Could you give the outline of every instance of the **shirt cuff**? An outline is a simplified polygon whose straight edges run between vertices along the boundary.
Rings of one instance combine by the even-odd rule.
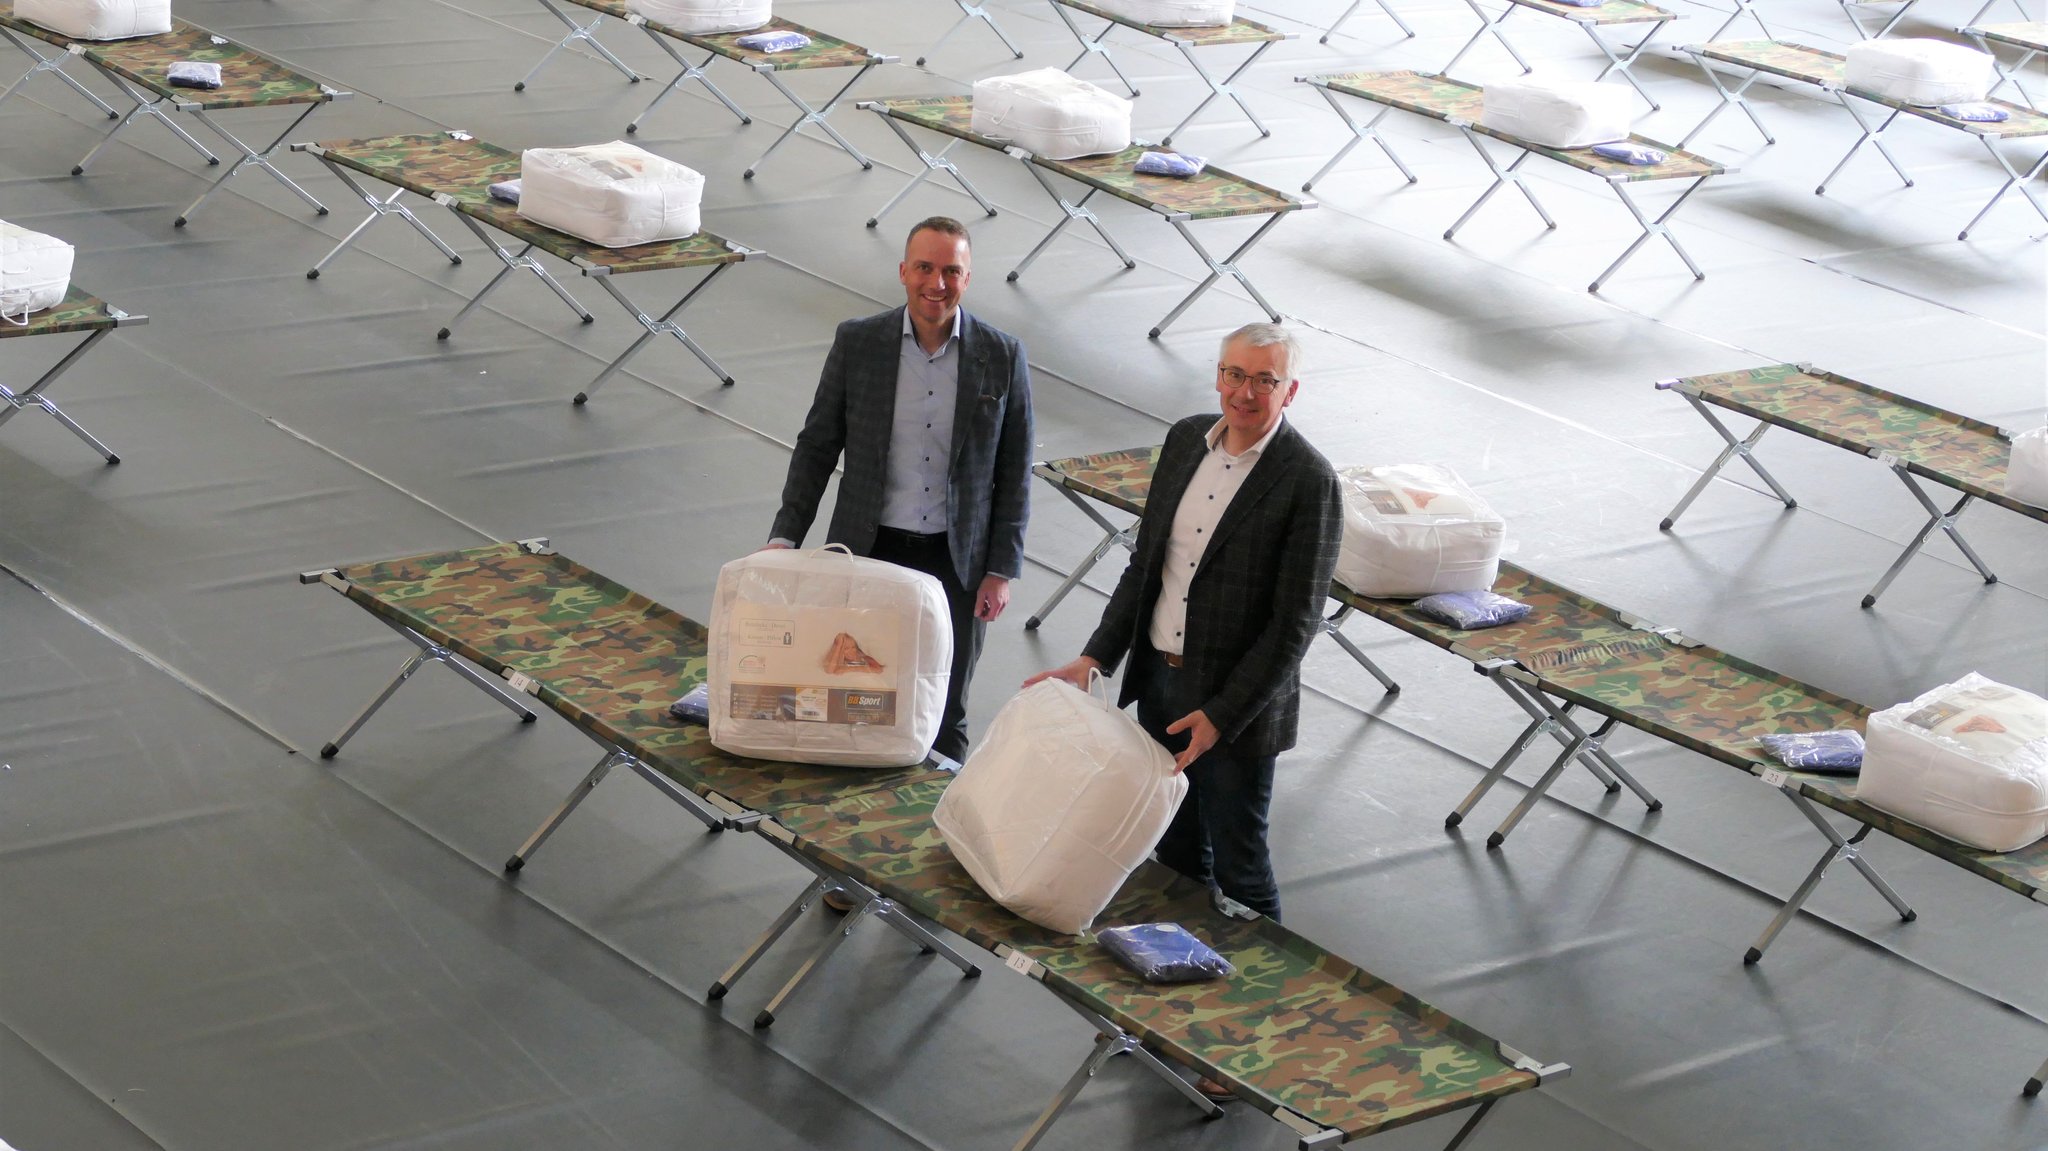
[[[797,547],[796,542],[787,538],[786,537],[773,537],[767,542],[771,545],[778,545],[793,549]]]

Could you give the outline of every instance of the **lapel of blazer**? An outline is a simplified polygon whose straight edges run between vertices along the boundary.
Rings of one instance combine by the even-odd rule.
[[[1163,568],[1165,547],[1178,506],[1205,453],[1206,446],[1201,438],[1196,437],[1194,450],[1180,453],[1162,453],[1148,496],[1147,511],[1158,511],[1153,523],[1157,530],[1140,541],[1146,552],[1146,558],[1155,575]]]
[[[905,308],[899,307],[887,313],[871,334],[874,341],[870,354],[862,359],[874,373],[864,389],[878,416],[883,441],[876,448],[886,460],[889,441],[892,437],[898,375],[902,350],[901,342]]]
[[[961,320],[960,333],[955,351],[958,368],[957,395],[952,432],[951,462],[957,468],[968,440],[983,392],[982,384],[987,374],[988,346],[979,322],[963,310],[960,314]]]
[[[1233,531],[1255,513],[1255,507],[1270,490],[1294,468],[1295,434],[1290,425],[1283,423],[1224,512],[1197,569],[1197,575],[1206,568]]]

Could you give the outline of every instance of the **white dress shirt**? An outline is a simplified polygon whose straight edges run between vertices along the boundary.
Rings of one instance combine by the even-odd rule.
[[[887,458],[886,476],[880,524],[922,534],[945,532],[949,528],[948,501],[954,421],[958,400],[961,315],[956,309],[951,331],[937,353],[927,353],[918,341],[907,309],[904,315],[892,432]]]
[[[1160,590],[1150,622],[1149,639],[1155,650],[1176,656],[1184,652],[1188,594],[1194,575],[1224,513],[1279,428],[1279,423],[1243,454],[1232,455],[1222,446],[1227,424],[1221,417],[1205,435],[1208,447],[1176,509],[1167,543]]]

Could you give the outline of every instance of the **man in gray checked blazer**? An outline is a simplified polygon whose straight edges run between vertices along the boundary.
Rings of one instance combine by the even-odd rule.
[[[1298,727],[1300,662],[1318,627],[1338,556],[1343,521],[1339,484],[1329,462],[1282,417],[1298,392],[1299,347],[1283,327],[1262,323],[1245,326],[1224,339],[1216,382],[1222,413],[1186,417],[1170,428],[1150,486],[1134,553],[1081,657],[1030,681],[1056,676],[1084,688],[1092,671],[1109,672],[1130,655],[1119,704],[1137,701],[1139,722],[1170,751],[1189,778],[1190,791],[1157,849],[1159,861],[1276,920],[1281,909],[1265,838],[1276,755],[1294,745]]]
[[[943,584],[951,611],[955,651],[948,696],[935,751],[960,761],[967,754],[966,693],[988,623],[1001,615],[1009,600],[1009,582],[1021,575],[1032,442],[1032,416],[1026,355],[1017,340],[960,310],[960,299],[972,276],[969,234],[958,221],[936,216],[912,228],[898,274],[906,293],[906,306],[840,324],[791,461],[769,546],[797,547],[809,530],[835,465],[844,454],[844,473],[825,540],[866,556],[929,572]]]

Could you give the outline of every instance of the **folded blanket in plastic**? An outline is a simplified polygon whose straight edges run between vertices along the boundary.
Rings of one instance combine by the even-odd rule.
[[[1235,973],[1235,968],[1222,956],[1178,924],[1162,922],[1107,928],[1097,932],[1096,939],[1116,960],[1148,983],[1181,983],[1227,978]]]
[[[709,726],[709,683],[700,683],[670,705],[669,711],[672,716],[682,721],[703,726]]]
[[[2018,849],[2048,834],[2048,700],[1973,673],[1903,703],[1870,715],[1866,730],[1866,752],[1856,795],[1864,802],[1969,846],[1996,853]]]
[[[1532,611],[1530,605],[1490,591],[1440,593],[1418,599],[1414,606],[1419,612],[1459,629],[1474,630],[1500,626],[1526,618]]]
[[[520,174],[522,192],[517,211],[522,217],[603,247],[622,247],[688,237],[699,230],[703,176],[694,170],[623,141],[560,149],[528,148],[522,155]]]
[[[181,61],[170,64],[166,70],[166,80],[171,86],[204,89],[219,89],[223,83],[221,66],[217,63],[197,61]]]
[[[766,53],[776,53],[796,50],[811,44],[811,38],[803,33],[785,29],[739,36],[734,42],[739,48]]]
[[[1649,166],[1662,163],[1668,159],[1668,154],[1662,150],[1625,141],[1595,144],[1590,151],[1599,156],[1637,166]]]
[[[1794,769],[1833,774],[1856,774],[1863,762],[1865,745],[1862,735],[1852,728],[1810,733],[1777,733],[1758,736],[1758,743],[1779,762]]]
[[[1138,173],[1186,179],[1200,174],[1208,162],[1203,157],[1167,152],[1148,151],[1141,154],[1133,168]]]
[[[516,205],[520,202],[522,194],[522,182],[517,178],[490,184],[488,188],[488,194],[491,198]]]

